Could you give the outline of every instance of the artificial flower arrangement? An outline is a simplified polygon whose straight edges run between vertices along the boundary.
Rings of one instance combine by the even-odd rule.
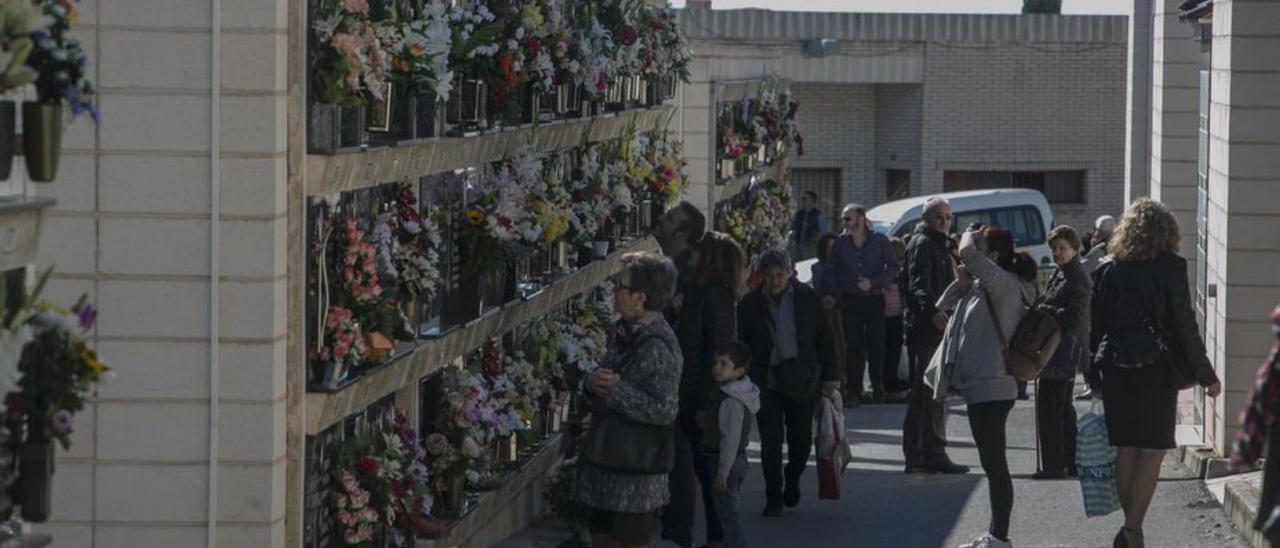
[[[594,3],[600,23],[611,33],[615,48],[613,55],[617,76],[639,76],[641,72],[641,50],[640,33],[637,27],[643,5],[640,0],[615,0],[608,2]]]
[[[438,205],[428,204],[421,213],[418,208],[418,201],[411,185],[406,182],[394,186],[395,197],[387,211],[378,216],[372,236],[376,244],[378,261],[382,268],[382,276],[409,297],[433,297],[441,284],[440,255],[442,240],[440,224],[443,220],[443,214]]]
[[[337,459],[333,478],[332,519],[343,543],[348,546],[370,547],[384,546],[378,533],[385,530],[391,546],[412,546],[417,539],[441,538],[449,533],[447,527],[430,516],[435,498],[431,489],[430,474],[432,463],[427,448],[420,444],[415,430],[409,426],[407,416],[398,409],[379,420],[375,426],[351,439],[338,442],[330,449]]]
[[[369,0],[321,0],[315,8],[312,25],[312,43],[309,53],[312,63],[312,87],[318,102],[355,106],[365,105],[366,95],[381,100],[384,84],[391,72],[390,56],[379,34],[379,23],[371,18]]]
[[[538,199],[546,184],[542,176],[541,159],[525,149],[511,159],[494,164],[480,177],[470,181],[466,192],[467,202],[465,213],[467,224],[463,237],[464,247],[470,251],[464,267],[468,272],[477,274],[500,266],[503,261],[540,248],[546,230],[537,213],[530,208],[530,201]]]
[[[780,91],[776,77],[771,77],[762,83],[757,97],[746,97],[740,100],[721,103],[717,121],[719,138],[717,142],[717,161],[734,160],[756,153],[760,148],[775,148],[780,147],[784,150],[794,150],[797,155],[803,155],[803,139],[797,119],[798,104],[790,90]]]
[[[791,215],[791,190],[789,185],[770,179],[752,185],[747,189],[718,205],[716,209],[716,219],[717,229],[728,234],[741,244],[752,261],[766,250],[783,245],[787,236],[787,225]]]
[[[567,401],[569,388],[565,373],[565,363],[561,357],[561,342],[565,337],[559,319],[547,322],[534,322],[519,344],[523,355],[532,366],[533,379],[543,382],[537,404],[543,409],[557,409]]]
[[[65,449],[69,449],[74,415],[82,411],[98,384],[110,375],[109,370],[84,338],[96,321],[97,312],[84,295],[70,308],[59,307],[39,297],[52,271],[51,268],[42,275],[37,285],[16,312],[10,314],[0,328],[3,333],[3,369],[18,372],[15,388],[6,393],[4,401],[7,426],[11,434],[26,426],[27,442],[44,442],[55,440]]]
[[[597,237],[611,216],[614,205],[608,182],[605,160],[602,156],[603,146],[598,144],[589,146],[577,152],[580,156],[579,167],[571,172],[568,187],[572,199],[569,234],[571,241],[578,245],[588,243]]]
[[[31,40],[34,46],[25,62],[38,74],[35,83],[38,103],[65,105],[70,107],[73,116],[86,112],[96,123],[98,119],[98,111],[94,105],[95,87],[88,78],[87,70],[88,58],[79,40],[70,35],[70,26],[76,22],[78,15],[74,0],[35,0],[48,25],[43,28],[34,30],[31,34]]]
[[[490,87],[495,106],[505,110],[512,95],[527,80],[526,45],[522,43],[525,36],[525,26],[520,18],[518,5],[505,0],[480,0],[475,2],[456,6],[450,14],[453,42],[450,57],[450,63],[461,77],[482,80]]]
[[[611,30],[605,26],[597,15],[597,10],[594,3],[583,6],[578,12],[574,22],[573,55],[579,64],[575,79],[577,84],[582,86],[588,96],[597,100],[603,98],[608,89],[610,83],[619,74],[619,64],[616,59],[617,43]]]
[[[391,72],[389,78],[400,89],[411,94],[418,93],[429,93],[437,100],[446,100],[452,88],[454,76],[448,61],[453,39],[447,3],[437,0],[430,0],[415,8],[408,3],[398,4],[389,10],[390,19],[378,27],[378,37],[387,50]]]
[[[681,142],[670,138],[666,133],[655,135],[637,133],[633,139],[631,148],[633,152],[630,159],[631,165],[630,172],[643,182],[643,191],[664,204],[670,204],[677,200],[683,191],[683,184],[687,174],[687,163],[683,154],[683,146]]]
[[[654,81],[667,77],[673,77],[684,83],[689,83],[692,55],[684,35],[680,30],[675,14],[669,8],[646,5],[640,9],[638,29],[640,36],[640,47],[638,56],[640,74],[649,80]]]

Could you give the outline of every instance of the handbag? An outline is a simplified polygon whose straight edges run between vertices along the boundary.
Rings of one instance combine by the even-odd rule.
[[[592,415],[591,426],[583,440],[580,456],[583,461],[607,471],[623,474],[650,475],[669,473],[674,468],[675,456],[674,429],[672,425],[656,425],[633,420],[600,404]],[[640,347],[642,342],[650,337],[645,337],[631,347]],[[651,336],[662,341],[661,337]]]
[[[1008,340],[1004,334],[990,292],[986,292],[986,304],[1002,348],[1006,372],[1017,380],[1024,382],[1035,380],[1054,354],[1061,341],[1061,331],[1056,319],[1035,307],[1027,307],[1024,300],[1024,314],[1015,327],[1012,340]]]
[[[815,440],[817,461],[820,500],[840,500],[840,477],[851,459],[851,451],[844,437],[844,418],[840,396],[838,392],[829,397],[822,398],[820,403],[817,433]]]
[[[584,461],[598,468],[622,474],[651,475],[668,473],[674,468],[675,454],[674,429],[671,425],[660,426],[636,421],[609,410],[601,410],[593,414],[591,427],[584,439],[581,454]]]

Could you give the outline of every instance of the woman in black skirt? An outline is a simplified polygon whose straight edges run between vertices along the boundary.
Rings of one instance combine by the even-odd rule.
[[[1148,199],[1141,199],[1129,205],[1107,248],[1113,259],[1099,267],[1092,302],[1092,345],[1096,353],[1087,378],[1095,393],[1102,392],[1111,444],[1118,447],[1115,476],[1126,525],[1115,536],[1115,547],[1143,547],[1142,525],[1158,480],[1161,464],[1166,450],[1174,448],[1178,391],[1198,384],[1207,388],[1208,397],[1217,397],[1222,388],[1207,354],[1191,305],[1186,260],[1175,254],[1180,240],[1176,220],[1166,206]]]

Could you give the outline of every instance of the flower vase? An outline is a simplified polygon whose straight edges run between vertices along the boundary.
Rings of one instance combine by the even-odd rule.
[[[420,91],[412,96],[410,114],[412,125],[411,139],[422,139],[433,138],[441,133],[439,125],[440,115],[439,117],[440,104],[433,92],[428,91],[424,92]]]
[[[669,75],[662,78],[661,83],[660,100],[663,102],[674,99],[676,94],[677,82],[674,76]]]
[[[12,101],[0,101],[0,179],[8,180],[12,171],[12,166],[16,143],[16,104]]]
[[[656,201],[647,197],[640,202],[638,220],[637,235],[642,235],[647,233],[653,228],[654,210],[653,204]]]
[[[563,85],[554,86],[549,90],[536,93],[537,111],[537,119],[542,122],[549,122],[554,120],[566,110],[565,101],[562,91]]]
[[[21,509],[20,515],[24,521],[39,523],[47,521],[51,513],[51,477],[54,472],[54,449],[51,441],[38,436],[33,435],[19,447],[18,468],[18,481],[15,487],[16,493],[15,502]]]
[[[626,109],[626,103],[628,95],[627,91],[629,79],[625,78],[610,80],[605,94],[604,107],[604,112],[619,112]]]
[[[606,239],[596,240],[591,242],[592,249],[594,258],[600,260],[607,258],[609,253],[610,242]]]
[[[23,103],[22,109],[23,123],[23,147],[28,174],[31,179],[38,182],[50,182],[56,178],[62,139],[62,128],[61,123],[62,107],[61,103],[44,103],[27,101]]]
[[[565,108],[563,115],[567,118],[581,118],[584,114],[584,100],[583,87],[579,85],[562,84],[563,91],[561,93]]]
[[[446,122],[450,128],[449,134],[456,136],[460,136],[483,129],[485,123],[484,118],[488,93],[485,82],[481,80],[469,79],[457,81],[451,90],[446,105]]]
[[[448,520],[462,518],[465,510],[466,491],[465,486],[466,481],[465,474],[458,473],[455,477],[448,478],[444,491],[437,497],[433,506],[433,512],[437,517]]]
[[[542,121],[542,115],[550,111],[544,111],[543,96],[547,94],[538,91],[533,84],[526,84],[520,88],[521,97],[520,98],[520,123],[525,124],[530,124]]]
[[[404,92],[402,88],[388,82],[383,88],[383,95],[381,99],[376,99],[371,96],[367,98],[366,113],[366,120],[370,146],[377,147],[393,146],[399,141],[413,140],[415,128],[413,114],[414,101],[412,95]]]
[[[640,76],[633,76],[629,78],[629,87],[628,108],[639,108],[647,106],[646,100],[648,92],[648,82]]]
[[[659,80],[645,80],[644,83],[645,95],[644,97],[645,105],[652,107],[663,105],[663,100],[661,88],[661,84]]]
[[[511,433],[505,438],[497,438],[496,443],[497,457],[494,464],[498,467],[505,467],[517,461],[519,453],[518,450],[518,439],[516,433]]]

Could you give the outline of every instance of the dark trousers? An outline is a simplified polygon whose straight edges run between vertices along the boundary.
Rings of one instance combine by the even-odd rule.
[[[813,420],[816,401],[795,401],[775,391],[764,389],[761,394],[761,407],[757,414],[761,443],[761,453],[762,469],[766,486],[766,499],[768,503],[781,502],[784,483],[782,456],[782,444],[785,438],[788,446],[788,456],[785,472],[786,484],[795,485],[804,471],[814,443],[813,432]]]
[[[864,371],[869,372],[873,389],[883,389],[882,373],[885,356],[885,345],[884,296],[881,294],[864,296],[846,295],[840,300],[845,336],[848,374],[845,389],[849,397],[859,397],[862,392]]]
[[[1006,451],[1006,425],[1009,414],[1014,406],[1014,400],[1006,400],[980,403],[968,405],[968,418],[975,443],[979,452],[980,463],[988,479],[989,494],[991,511],[990,534],[1002,540],[1008,540],[1008,532],[1013,504],[1013,487],[1008,465]]]
[[[884,389],[889,392],[900,392],[906,390],[910,387],[909,380],[900,380],[898,374],[898,367],[903,353],[904,331],[904,320],[902,315],[885,318],[885,356],[882,377]]]
[[[1074,379],[1057,379],[1041,378],[1038,382],[1036,396],[1036,408],[1042,452],[1042,470],[1053,474],[1072,473],[1076,470],[1075,460],[1076,446],[1077,416],[1073,401]]]
[[[707,531],[709,540],[718,541],[723,537],[723,531],[715,511],[714,501],[710,495],[712,478],[708,476],[709,465],[706,457],[699,449],[701,434],[696,422],[697,408],[687,407],[681,409],[676,418],[676,455],[674,467],[668,477],[670,496],[670,501],[662,513],[662,537],[684,547],[692,546],[698,488],[701,484],[703,495],[702,499],[708,525]]]
[[[934,398],[933,390],[923,383],[923,373],[941,340],[941,332],[931,326],[916,326],[909,349],[911,390],[903,430],[903,445],[905,461],[908,466],[919,466],[950,461],[945,452],[947,411],[944,403]]]

